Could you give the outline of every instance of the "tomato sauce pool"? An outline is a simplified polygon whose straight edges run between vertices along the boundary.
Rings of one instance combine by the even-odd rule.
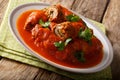
[[[49,60],[61,65],[62,65],[74,68],[87,68],[92,67],[100,63],[103,57],[103,51],[102,50],[97,54],[86,55],[86,62],[83,63],[83,62],[76,61],[75,63],[69,61],[65,61],[58,59],[55,57],[57,54],[50,55],[52,54],[48,52],[50,51],[46,51],[48,50],[41,47],[43,46],[37,47],[34,43],[34,41],[31,36],[31,33],[25,30],[24,29],[25,22],[29,14],[34,11],[38,11],[36,10],[30,10],[28,11],[27,11],[21,14],[18,19],[16,25],[17,25],[17,29],[20,35],[23,40],[30,48],[36,52],[38,52],[35,54],[38,54],[48,59]],[[70,50],[69,52],[71,52]]]

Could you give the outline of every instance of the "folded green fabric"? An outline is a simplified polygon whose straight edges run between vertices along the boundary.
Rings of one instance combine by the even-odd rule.
[[[61,70],[50,65],[45,63],[39,59],[33,56],[24,49],[13,37],[9,29],[8,24],[8,18],[9,14],[13,8],[14,8],[20,4],[31,2],[39,2],[37,1],[41,2],[38,0],[10,0],[5,16],[2,23],[0,27],[0,56],[4,57],[18,61],[31,65],[41,68],[51,71],[55,72],[62,75],[69,77],[76,80],[110,80],[112,79],[111,75],[111,71],[110,67],[108,67],[105,69],[101,71],[96,73],[86,74],[81,74],[73,73],[62,70]],[[105,28],[104,25],[101,24],[97,22],[93,21],[92,21],[94,24],[101,28],[102,31],[105,32]]]

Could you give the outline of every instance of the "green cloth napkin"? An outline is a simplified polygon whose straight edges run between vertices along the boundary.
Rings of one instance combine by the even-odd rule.
[[[8,5],[8,7],[6,11],[6,13],[3,20],[1,25],[0,28],[0,56],[15,60],[20,62],[35,66],[41,68],[51,71],[52,71],[65,76],[68,77],[69,77],[76,80],[110,80],[112,79],[111,75],[111,71],[110,67],[108,67],[105,69],[101,71],[96,73],[86,74],[81,74],[73,73],[62,70],[61,70],[50,65],[46,63],[45,63],[37,58],[33,56],[24,49],[13,37],[9,29],[8,24],[8,18],[9,14],[13,8],[14,8],[20,4],[31,2],[39,2],[37,1],[41,2],[38,0],[8,0],[10,1]],[[95,24],[99,27],[100,27],[103,32],[105,32],[105,30],[104,25],[101,24],[97,22],[93,21],[91,21]]]

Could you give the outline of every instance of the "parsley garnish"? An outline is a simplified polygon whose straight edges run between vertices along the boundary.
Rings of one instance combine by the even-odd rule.
[[[42,19],[40,19],[39,22],[39,24],[43,26],[44,28],[48,28],[50,24],[50,22],[49,21],[45,22],[44,23]]]
[[[67,40],[66,38],[65,45],[66,47],[71,40],[72,42],[72,38],[68,38]]]
[[[55,47],[59,48],[57,49],[60,50],[64,50],[65,44],[64,46],[64,42],[60,41],[58,42],[56,42],[54,43]]]
[[[80,51],[76,51],[75,53],[75,57],[76,57],[78,61],[83,62],[85,62],[84,52]]]
[[[86,30],[80,29],[80,30],[78,34],[80,38],[83,38],[84,40],[89,42],[92,38],[93,34],[91,30],[88,28],[84,29]]]
[[[67,38],[65,42],[59,41],[60,42],[55,42],[54,44],[56,48],[57,46],[58,50],[64,50],[65,46],[69,45],[68,44],[72,39],[73,38],[68,38],[68,40]]]
[[[68,21],[75,22],[80,20],[80,17],[73,14],[69,14],[71,15],[66,16],[66,18]]]

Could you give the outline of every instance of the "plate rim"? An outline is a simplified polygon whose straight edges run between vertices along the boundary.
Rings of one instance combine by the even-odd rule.
[[[13,9],[10,14],[8,18],[8,22],[10,30],[12,33],[14,37],[27,51],[36,57],[40,59],[46,63],[47,63],[55,67],[68,71],[78,73],[92,73],[100,71],[108,66],[109,66],[113,59],[113,51],[112,46],[110,42],[103,32],[97,27],[95,27],[97,31],[99,31],[100,32],[103,37],[104,35],[105,42],[106,40],[108,45],[109,45],[111,56],[108,58],[110,59],[107,65],[102,66],[102,68],[98,70],[89,70],[91,71],[88,70],[89,68],[88,69],[84,68],[79,68],[81,69],[76,68],[72,68],[65,66],[61,65],[50,60],[45,58],[46,57],[44,57],[40,55],[37,54],[39,53],[37,53],[33,50],[27,45],[23,44],[25,42],[21,42],[24,40],[21,40],[20,36],[17,35],[14,30],[11,24],[11,19],[13,18],[11,18],[13,14],[16,10],[19,10],[17,9],[25,6],[34,5],[39,5],[37,4],[42,5],[50,6],[50,4],[46,3],[37,2],[35,3],[26,3],[18,6]],[[71,10],[67,8],[69,10],[81,17],[94,27],[95,26],[97,25],[92,24],[88,19],[74,11]],[[44,58],[46,59],[41,59]]]

